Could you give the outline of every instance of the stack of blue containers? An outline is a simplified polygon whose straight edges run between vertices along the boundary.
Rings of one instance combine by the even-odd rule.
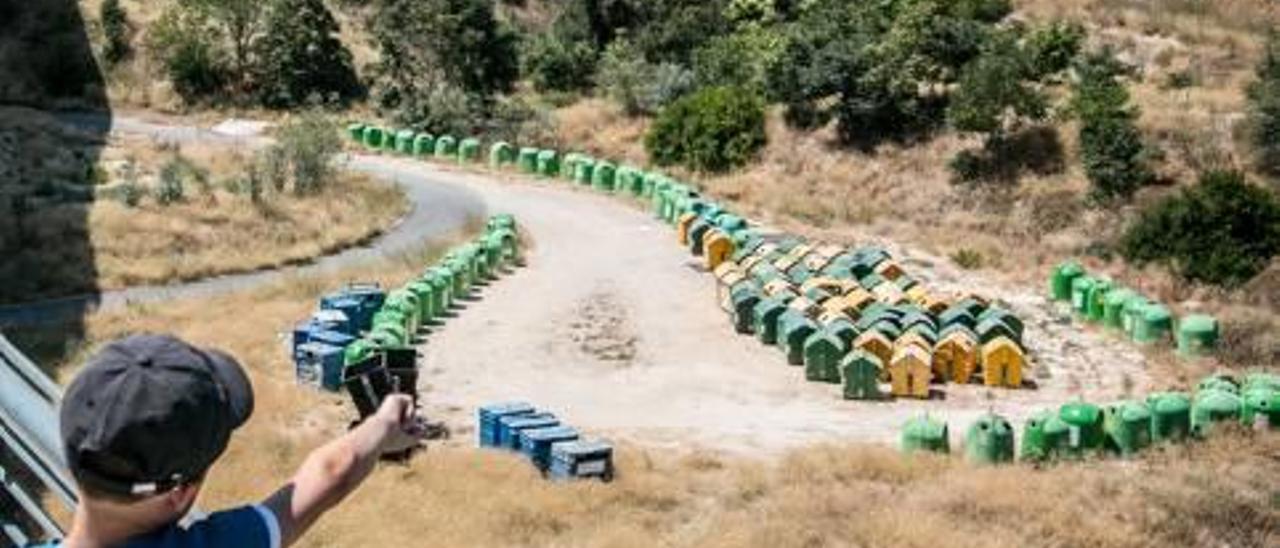
[[[577,429],[564,425],[551,413],[539,412],[530,404],[522,402],[510,402],[484,406],[478,409],[478,445],[483,448],[494,448],[517,451],[527,456],[539,471],[555,479],[598,478],[608,481],[613,477],[612,446],[602,441],[580,441],[580,434]]]
[[[322,297],[319,304],[320,310],[311,318],[295,327],[292,334],[291,354],[295,365],[295,374],[299,383],[333,391],[341,389],[345,349],[370,327],[374,313],[380,308],[385,298],[385,293],[377,284],[353,284]]]

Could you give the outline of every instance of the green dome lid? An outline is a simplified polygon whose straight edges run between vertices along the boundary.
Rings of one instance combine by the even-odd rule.
[[[1080,427],[1091,426],[1097,424],[1101,416],[1101,411],[1097,406],[1081,401],[1067,403],[1061,406],[1059,415],[1062,420],[1069,425]]]

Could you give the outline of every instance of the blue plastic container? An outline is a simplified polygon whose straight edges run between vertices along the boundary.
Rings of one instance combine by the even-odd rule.
[[[294,357],[296,378],[299,383],[331,391],[336,391],[342,386],[343,348],[321,342],[308,342],[299,346]]]
[[[573,441],[554,443],[551,450],[551,460],[548,472],[553,479],[566,480],[585,478],[598,478],[604,481],[611,481],[614,473],[613,462],[613,448],[611,444],[601,441],[580,441]]]
[[[519,434],[521,430],[551,427],[560,425],[559,421],[554,415],[547,413],[538,413],[525,415],[503,417],[498,420],[498,434],[497,447],[517,451],[521,449]]]
[[[363,302],[356,298],[344,296],[340,298],[326,298],[321,301],[321,310],[333,310],[341,312],[347,317],[347,321],[338,331],[351,335],[357,335],[363,330],[367,330],[372,319],[372,314],[367,311]]]
[[[523,402],[505,402],[480,407],[477,412],[477,424],[478,446],[483,447],[494,447],[498,445],[498,421],[501,417],[533,414],[534,409],[530,404]]]
[[[312,330],[308,338],[308,342],[314,343],[315,342],[323,343],[343,349],[356,340],[356,337],[346,333],[332,330]]]
[[[555,426],[546,428],[528,429],[520,432],[521,452],[528,457],[538,470],[545,472],[550,464],[552,444],[560,442],[573,441],[579,439],[579,433],[576,429],[566,426]]]

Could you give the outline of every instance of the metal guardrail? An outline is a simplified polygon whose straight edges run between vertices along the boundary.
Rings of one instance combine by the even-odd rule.
[[[56,498],[70,510],[74,510],[77,501],[75,489],[67,470],[62,452],[58,424],[58,412],[61,396],[60,388],[0,334],[0,445]],[[7,495],[23,516],[0,516],[0,534],[16,545],[25,545],[31,532],[54,539],[63,536],[62,528],[12,474],[0,467],[0,495]],[[39,531],[28,532],[23,529],[22,523],[35,524]]]

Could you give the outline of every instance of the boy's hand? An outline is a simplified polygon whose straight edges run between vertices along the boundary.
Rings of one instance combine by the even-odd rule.
[[[392,394],[384,399],[373,419],[379,422],[385,426],[384,435],[379,445],[380,453],[384,454],[401,452],[418,446],[426,434],[425,421],[415,413],[412,397],[402,394]]]

